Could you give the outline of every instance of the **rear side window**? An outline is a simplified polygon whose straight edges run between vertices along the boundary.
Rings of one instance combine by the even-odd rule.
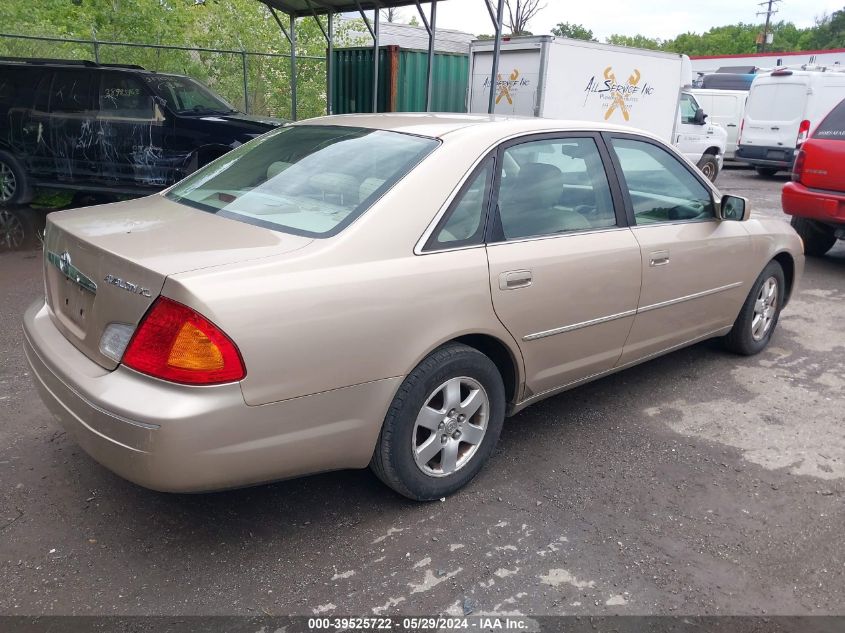
[[[832,140],[845,140],[845,100],[843,100],[827,116],[818,127],[812,138]]]
[[[99,96],[100,111],[101,117],[110,118],[125,118],[147,120],[153,119],[155,114],[153,99],[142,82],[130,75],[117,73],[105,73],[102,78]]]
[[[186,178],[167,193],[167,198],[225,217],[275,230],[315,237],[327,237],[338,232],[360,215],[439,144],[436,139],[388,131],[341,126],[297,125],[277,129],[235,149]]]
[[[771,83],[754,86],[747,103],[746,116],[752,120],[771,121],[792,121],[802,118],[807,95],[807,86],[799,83]]]
[[[86,112],[92,110],[91,93],[91,80],[92,74],[88,72],[72,71],[58,71],[54,73],[54,78],[50,92],[50,112],[55,113],[65,113],[69,114]]]

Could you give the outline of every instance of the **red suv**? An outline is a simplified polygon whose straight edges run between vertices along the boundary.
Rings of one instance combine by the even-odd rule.
[[[845,239],[845,100],[842,100],[819,125],[811,137],[804,142],[794,161],[792,179],[782,189],[782,204],[784,212],[792,216],[791,223],[803,240],[806,255],[821,256],[831,249],[837,239]]]

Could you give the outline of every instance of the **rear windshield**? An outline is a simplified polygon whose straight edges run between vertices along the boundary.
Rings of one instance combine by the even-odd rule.
[[[302,125],[284,127],[269,133],[228,153],[179,183],[166,194],[168,198],[215,214],[271,229],[316,237],[327,237],[340,231],[368,208],[389,188],[439,144],[435,139],[394,132],[351,127]]]
[[[807,85],[795,83],[768,83],[755,85],[752,89],[747,103],[746,114],[749,119],[759,121],[793,121],[801,118],[803,113],[807,94]]]
[[[827,116],[818,127],[813,136],[815,138],[831,140],[845,140],[845,100],[843,100]]]

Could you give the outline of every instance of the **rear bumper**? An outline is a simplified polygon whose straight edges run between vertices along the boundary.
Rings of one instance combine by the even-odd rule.
[[[402,378],[393,378],[260,406],[247,406],[238,384],[203,387],[187,387],[163,382],[121,367],[109,372],[89,360],[63,337],[53,324],[43,301],[30,307],[24,315],[24,347],[39,395],[64,428],[90,456],[117,474],[144,487],[167,492],[202,492],[243,486],[329,470],[364,467],[369,463],[385,413]]]
[[[737,147],[734,157],[736,160],[760,167],[769,167],[781,169],[791,169],[794,161],[796,151],[794,148],[753,146],[742,145]]]
[[[796,182],[789,182],[784,185],[782,192],[782,206],[785,213],[791,215],[812,219],[825,223],[838,226],[845,226],[845,193],[833,192],[807,188],[806,186]]]

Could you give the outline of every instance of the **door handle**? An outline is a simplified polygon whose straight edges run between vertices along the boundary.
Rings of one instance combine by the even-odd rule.
[[[670,259],[668,250],[663,250],[659,251],[655,251],[650,253],[649,265],[652,267],[667,265]]]
[[[515,271],[508,271],[504,272],[499,275],[499,288],[502,290],[509,290],[527,287],[532,285],[533,276],[531,270],[517,270]]]

